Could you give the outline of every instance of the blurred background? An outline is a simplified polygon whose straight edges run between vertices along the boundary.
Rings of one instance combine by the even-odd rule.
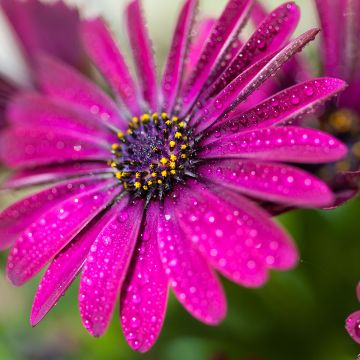
[[[224,280],[229,305],[228,316],[219,327],[207,327],[189,316],[171,295],[164,327],[158,342],[148,354],[140,355],[130,350],[123,338],[116,312],[111,326],[106,335],[99,339],[91,338],[82,327],[77,306],[77,282],[73,285],[60,302],[40,325],[32,329],[28,320],[33,298],[40,276],[21,288],[15,288],[6,281],[4,273],[6,254],[0,255],[0,360],[51,359],[78,359],[221,360],[354,360],[360,349],[348,336],[344,328],[344,321],[349,313],[360,308],[355,296],[355,287],[360,277],[360,199],[356,199],[336,210],[328,211],[298,210],[277,218],[293,236],[300,250],[301,260],[297,268],[287,273],[272,273],[270,282],[261,289],[247,289],[239,287]],[[144,0],[144,6],[160,68],[168,47],[175,19],[181,0]],[[0,70],[26,85],[26,69],[4,18],[0,15]],[[71,4],[77,4],[85,16],[101,13],[108,19],[119,38],[123,41],[122,13],[125,0],[71,0]],[[316,17],[311,0],[299,0],[298,5],[302,8],[303,16],[298,32],[316,25]],[[226,0],[201,0],[201,14],[217,15],[225,4]],[[0,194],[0,208],[20,197],[20,193]],[[316,68],[316,46],[312,45],[306,50]],[[279,4],[280,0],[264,0],[265,5],[270,9]]]

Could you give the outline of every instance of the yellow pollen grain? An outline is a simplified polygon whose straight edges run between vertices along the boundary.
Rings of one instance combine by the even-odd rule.
[[[168,161],[169,160],[164,157],[160,159],[160,163],[165,166],[167,163]]]
[[[141,183],[137,181],[137,182],[134,183],[134,187],[137,189],[139,189],[141,187]]]
[[[118,131],[120,132],[117,132],[117,137],[119,138],[123,138],[124,137],[124,133],[122,131]]]
[[[131,129],[128,129],[127,132],[130,136],[133,132]],[[129,127],[131,125],[130,123]]]
[[[182,136],[181,132],[176,132],[175,134],[175,138],[180,139]]]
[[[175,169],[176,167],[176,163],[174,162],[170,162],[169,166],[170,166],[171,169]]]
[[[176,143],[175,141],[171,140],[169,143],[169,144],[171,148],[175,147]]]
[[[151,177],[156,178],[157,177],[157,173],[156,172],[152,172],[151,175]]]
[[[146,185],[144,185],[143,188],[144,190],[148,190],[148,186]]]
[[[173,175],[177,174],[176,173],[176,170],[172,170],[169,172]]]
[[[111,162],[111,167],[115,168],[117,166],[116,162]]]
[[[172,122],[171,120],[168,120],[164,123],[168,126],[171,126]]]
[[[125,189],[128,189],[128,183],[124,182],[123,185]]]
[[[134,123],[138,123],[139,122],[139,118],[137,117],[133,117],[132,120]]]
[[[152,169],[156,166],[154,164],[150,164],[149,168]]]
[[[119,149],[120,145],[116,143],[113,143],[115,144],[111,144],[113,145],[111,146],[113,150],[115,150]]]
[[[176,116],[173,116],[172,118],[173,122],[176,122],[180,119]]]
[[[186,136],[184,136],[183,139],[183,140],[187,141],[185,140],[188,140],[188,137]]]
[[[188,145],[184,144],[182,145],[181,146],[181,150],[184,150],[188,147],[186,146]]]
[[[140,172],[136,172],[135,176],[136,178],[140,178],[141,176]]]
[[[165,112],[164,111],[161,115],[161,116],[164,120],[167,119],[168,119],[168,114]]]
[[[157,179],[157,182],[160,186],[162,184],[162,180],[160,178],[158,181]]]
[[[177,160],[177,156],[173,154],[171,154],[170,159],[170,160],[174,162],[175,161]]]
[[[130,175],[129,174],[128,172],[122,172],[122,177],[126,177]]]
[[[121,172],[117,172],[116,171],[115,176],[117,179],[121,179],[122,177],[122,173]]]
[[[148,183],[147,184],[150,186],[154,183],[150,180],[146,182]]]
[[[153,119],[158,119],[158,113],[153,113],[152,116]]]
[[[167,171],[165,170],[164,169],[161,173],[162,176],[165,177],[167,176]]]
[[[186,122],[182,121],[177,125],[181,128],[184,128],[185,127],[185,123]]]
[[[150,115],[148,114],[143,114],[140,118],[142,122],[146,122],[150,120]]]
[[[187,155],[185,154],[181,154],[181,158],[185,159],[186,157],[187,159]]]

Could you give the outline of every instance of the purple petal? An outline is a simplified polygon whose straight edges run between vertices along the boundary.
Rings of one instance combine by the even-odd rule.
[[[90,163],[83,162],[85,163],[66,163],[59,166],[49,166],[39,167],[32,169],[24,169],[14,173],[2,183],[0,189],[15,189],[53,182],[59,182],[68,179],[86,176],[113,172],[113,170],[109,168],[109,165],[105,163],[89,162]]]
[[[251,4],[251,0],[230,0],[216,24],[213,28],[208,38],[200,57],[200,60],[191,74],[184,87],[182,97],[183,95],[183,102],[182,115],[186,114],[192,106],[209,77],[221,54],[222,50],[226,49],[228,44],[233,41],[234,35],[237,35],[244,23]]]
[[[285,126],[281,127],[262,128],[252,131],[239,133],[231,136],[227,136],[208,145],[198,155],[203,158],[226,158],[230,157],[235,158],[242,157],[260,159],[274,161],[282,161],[300,163],[314,163],[331,162],[341,159],[347,152],[347,147],[335,138],[323,132],[317,130],[292,126]]]
[[[34,127],[43,126],[54,128],[66,129],[76,131],[85,134],[92,135],[107,139],[112,144],[117,138],[115,133],[110,131],[106,126],[95,117],[82,108],[61,100],[44,96],[34,93],[23,93],[14,98],[9,106],[7,113],[8,120],[12,125],[17,126],[30,125]]]
[[[158,101],[157,78],[154,58],[151,44],[143,17],[139,0],[132,0],[126,9],[126,17],[129,41],[132,49],[138,75],[141,86],[144,99],[148,104],[153,112],[158,110]]]
[[[42,216],[41,215],[68,198],[81,192],[83,188],[89,189],[97,187],[100,180],[91,176],[91,177],[73,181],[67,181],[56,185],[20,200],[8,207],[0,213],[0,249],[3,250],[13,243],[20,234],[32,223]]]
[[[198,169],[198,174],[218,184],[241,192],[249,196],[254,197],[268,201],[278,202],[295,206],[310,206],[321,207],[331,204],[333,200],[333,195],[327,185],[315,177],[304,171],[287,165],[264,162],[256,162],[244,160],[217,160],[205,165],[201,165]]]
[[[120,315],[122,327],[126,340],[133,349],[142,352],[148,351],[156,341],[161,330],[165,314],[166,308],[168,288],[168,281],[163,268],[160,257],[157,240],[157,230],[159,210],[159,204],[152,202],[146,212],[146,221],[143,225],[143,229],[137,246],[134,253],[131,266],[122,290],[120,298]]]
[[[162,92],[164,100],[163,109],[170,114],[174,106],[183,75],[184,65],[184,61],[189,43],[189,34],[192,28],[195,14],[196,7],[198,6],[198,0],[187,0],[184,5],[178,19],[177,25],[174,33],[170,50],[168,56],[167,62],[163,76],[162,87]]]
[[[346,319],[346,329],[347,331],[354,341],[360,344],[360,311],[357,311],[353,313]]]
[[[211,134],[204,139],[203,144],[207,144],[217,140],[220,134],[223,136],[231,135],[240,130],[256,127],[268,127],[277,124],[284,123],[290,120],[295,120],[305,114],[314,113],[319,106],[323,104],[332,97],[336,95],[344,89],[346,85],[342,80],[329,78],[320,78],[311,80],[284,90],[262,102],[244,113],[233,118],[225,118],[215,123],[210,130]]]
[[[286,233],[270,219],[269,215],[238,194],[229,191],[224,188],[213,188],[217,195],[204,186],[191,181],[186,189],[179,186],[176,199],[176,209],[181,224],[186,234],[206,258],[210,264],[234,282],[251,287],[262,286],[268,278],[267,269],[272,268],[283,270],[293,267],[297,261],[297,251]]]
[[[52,258],[63,248],[114,198],[119,191],[119,187],[111,188],[114,184],[114,180],[109,180],[100,184],[94,189],[87,190],[85,186],[83,191],[51,208],[32,223],[27,228],[20,236],[15,243],[8,257],[7,270],[8,277],[13,284],[18,286],[21,285],[30,279]],[[76,213],[76,217],[72,215]]]
[[[118,207],[117,212],[108,222],[96,239],[88,256],[81,276],[79,294],[79,304],[81,317],[84,325],[91,335],[96,336],[101,336],[106,330],[111,320],[114,308],[129,265],[138,235],[139,229],[141,224],[144,205],[143,201],[129,202],[127,198],[123,198],[116,206]]]
[[[103,228],[114,215],[118,208],[113,207],[103,215],[96,219],[91,223],[67,246],[56,256],[45,273],[38,287],[31,311],[30,322],[32,326],[37,325],[56,304],[66,291],[73,281],[81,269],[85,261],[96,238]]]
[[[216,80],[204,97],[208,98],[217,94],[247,68],[256,62],[277,50],[288,40],[293,33],[298,23],[300,16],[299,8],[293,3],[285,3],[278,7],[267,16],[255,31],[248,41],[243,46],[224,72]]]
[[[60,62],[53,58],[43,55],[37,57],[37,80],[42,90],[47,94],[70,102],[80,106],[86,109],[96,116],[102,121],[119,127],[123,130],[127,130],[127,121],[122,118],[119,112],[119,108],[111,98],[96,85],[75,70],[65,64]]]
[[[59,58],[73,66],[80,68],[83,66],[84,54],[80,39],[79,26],[79,15],[76,8],[70,8],[62,1],[50,4],[46,4],[41,1],[35,0],[20,1],[18,0],[1,0],[0,4],[22,44],[31,62],[35,60],[36,55],[40,52],[45,52],[51,55]]]
[[[223,115],[243,101],[271,76],[275,74],[281,67],[285,63],[295,54],[300,51],[306,44],[314,39],[319,30],[312,29],[298,37],[281,50],[275,53],[269,55],[257,62],[248,69],[238,76],[229,84],[215,97],[205,104],[201,110],[197,112],[195,117],[191,121],[192,124],[197,124],[197,134],[210,126]]]
[[[164,208],[159,218],[158,237],[161,258],[167,275],[173,290],[177,298],[191,315],[205,323],[212,325],[217,324],[222,321],[226,313],[226,299],[219,281],[205,260],[193,247],[189,238],[185,236],[178,223],[175,212],[175,208],[167,196],[165,200]]]
[[[36,127],[25,126],[21,127],[12,127],[2,133],[0,137],[0,157],[4,164],[12,168],[21,167],[37,166],[41,165],[59,163],[66,161],[87,160],[108,160],[111,156],[111,146],[99,140],[98,138],[82,134],[77,132],[46,127]]]
[[[137,95],[137,90],[134,82],[130,74],[125,61],[110,31],[104,21],[100,18],[89,20],[84,20],[82,26],[82,37],[87,52],[93,61],[97,66],[107,81],[112,87],[114,91],[120,98],[130,111],[132,115],[137,116],[141,115],[142,111],[139,105]]]

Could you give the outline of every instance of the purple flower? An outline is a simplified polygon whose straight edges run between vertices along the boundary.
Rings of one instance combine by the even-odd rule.
[[[351,337],[359,344],[360,344],[360,311],[357,311],[353,313],[346,319],[346,329]],[[360,282],[357,286],[356,293],[358,299],[360,302]]]
[[[297,263],[297,252],[289,236],[252,199],[265,200],[287,205],[322,207],[333,203],[333,194],[322,181],[289,163],[315,164],[335,161],[345,156],[346,148],[339,141],[323,132],[287,124],[302,114],[311,112],[345,88],[345,82],[334,78],[317,78],[291,87],[255,105],[248,99],[296,53],[316,36],[318,29],[310,30],[289,42],[299,18],[299,9],[292,3],[286,3],[273,11],[238,51],[233,50],[239,44],[238,35],[250,11],[251,0],[230,0],[201,47],[189,45],[197,0],[186,0],[179,16],[161,83],[158,84],[151,47],[138,0],[132,0],[125,13],[139,84],[134,81],[106,25],[100,18],[84,21],[82,28],[83,41],[88,54],[113,90],[116,102],[92,82],[70,67],[48,56],[37,56],[37,81],[42,92],[21,94],[10,105],[8,111],[9,126],[0,137],[0,155],[4,162],[17,171],[4,184],[4,188],[18,188],[47,183],[47,188],[12,205],[0,215],[0,248],[12,247],[7,262],[7,275],[14,285],[23,285],[50,262],[37,291],[31,314],[31,324],[36,325],[56,303],[81,270],[79,297],[80,313],[84,326],[94,336],[101,336],[108,326],[120,294],[120,319],[126,339],[132,348],[145,352],[154,344],[162,327],[169,288],[192,315],[207,324],[216,325],[224,318],[226,311],[225,296],[215,271],[243,286],[256,287],[265,284],[270,269],[287,270]],[[190,69],[185,60],[189,47],[189,59],[199,59]]]

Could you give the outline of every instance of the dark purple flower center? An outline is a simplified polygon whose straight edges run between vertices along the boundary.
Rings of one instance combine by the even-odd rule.
[[[142,116],[133,118],[126,133],[120,132],[118,134],[119,141],[112,145],[113,158],[110,163],[113,168],[116,169],[115,176],[127,191],[134,193],[135,195],[149,198],[158,196],[162,198],[164,194],[170,191],[175,183],[184,181],[184,177],[193,175],[194,166],[195,142],[187,126],[186,122],[175,116],[170,118],[167,113],[155,114],[143,114]]]

